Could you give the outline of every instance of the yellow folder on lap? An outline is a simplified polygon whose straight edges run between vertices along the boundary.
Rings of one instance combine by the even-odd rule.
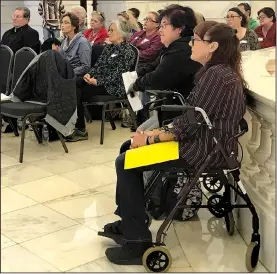
[[[141,147],[140,148],[132,149],[127,151],[125,157],[125,162],[124,169],[129,169],[156,164],[168,161],[175,160],[179,159],[179,143],[177,142],[166,142],[162,143],[159,143]]]

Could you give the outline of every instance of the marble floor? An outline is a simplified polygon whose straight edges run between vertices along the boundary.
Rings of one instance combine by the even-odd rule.
[[[145,272],[144,268],[140,266],[117,266],[109,263],[105,256],[105,249],[115,244],[110,240],[97,236],[97,231],[101,230],[106,223],[117,219],[113,214],[115,207],[114,197],[116,180],[114,162],[119,150],[120,144],[130,136],[129,130],[118,127],[116,131],[112,131],[107,123],[106,127],[105,142],[103,146],[99,146],[99,135],[100,125],[98,121],[88,125],[89,140],[76,143],[68,143],[69,154],[65,154],[60,143],[55,142],[46,147],[37,144],[31,132],[27,136],[23,165],[18,162],[19,148],[19,139],[11,134],[2,134],[1,139],[1,272]],[[198,216],[187,222],[174,222],[170,228],[166,240],[167,246],[174,260],[170,272],[246,272],[245,262],[246,244],[236,231],[233,237],[228,236],[223,222],[215,220],[207,210],[200,210]],[[210,234],[209,225],[213,220],[218,222],[216,233]],[[154,237],[161,222],[153,221],[151,229]],[[255,272],[268,272],[260,263]]]

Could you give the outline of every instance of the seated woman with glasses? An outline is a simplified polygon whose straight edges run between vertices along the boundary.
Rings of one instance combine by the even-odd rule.
[[[128,21],[124,21],[119,19],[111,23],[108,33],[108,37],[110,44],[106,45],[103,50],[102,53],[88,73],[83,78],[77,78],[77,120],[74,133],[65,140],[73,142],[88,139],[88,134],[86,130],[84,114],[84,108],[82,102],[88,101],[93,97],[97,95],[111,95],[120,97],[126,93],[122,77],[122,73],[129,71],[135,64],[136,58],[136,54],[131,45],[126,42],[130,37],[132,35],[131,26]]]
[[[235,7],[230,9],[229,10],[226,17],[225,17],[227,24],[237,31],[237,36],[240,42],[240,49],[241,51],[254,50],[260,49],[260,45],[256,33],[252,30],[248,28],[247,29],[248,22],[247,24],[247,19],[246,17],[239,8]]]
[[[156,12],[149,12],[147,17],[144,20],[144,24],[143,26],[144,30],[134,33],[132,37],[130,38],[128,42],[132,44],[138,48],[139,52],[139,66],[142,66],[150,62],[153,62],[157,57],[163,46],[161,42],[160,36],[159,33],[159,14]]]
[[[175,141],[179,143],[179,159],[129,169],[125,169],[126,152],[122,152],[117,158],[115,163],[117,178],[116,200],[117,208],[115,214],[119,216],[120,220],[104,225],[104,231],[98,235],[113,239],[118,243],[126,243],[121,246],[111,247],[106,250],[106,256],[112,263],[121,265],[142,265],[142,258],[145,251],[152,246],[152,236],[146,221],[143,175],[143,171],[166,169],[176,167],[177,163],[182,164],[183,167],[192,167],[196,169],[204,162],[206,157],[210,154],[214,146],[213,137],[221,140],[223,146],[225,147],[228,139],[239,132],[239,123],[246,111],[244,88],[246,84],[241,73],[241,54],[239,50],[239,41],[233,29],[227,25],[211,21],[201,22],[195,29],[193,39],[190,44],[192,51],[191,58],[204,65],[195,78],[196,84],[187,101],[188,105],[204,109],[214,126],[221,130],[210,131],[207,126],[197,127],[190,125],[185,114],[175,118],[171,124],[167,127],[146,132],[137,133],[133,136],[130,149],[136,150],[144,146],[150,146],[155,143]],[[210,164],[211,168],[223,167],[225,160],[219,153]],[[230,145],[230,150],[238,153],[237,144],[234,140]],[[200,115],[196,115],[197,123],[204,124],[204,118]]]
[[[138,69],[138,74],[139,76],[129,90],[130,92],[135,91],[155,90],[175,90],[181,93],[186,98],[193,88],[193,81],[195,73],[200,69],[201,65],[190,58],[191,54],[191,48],[189,47],[189,43],[193,34],[193,30],[197,24],[195,14],[191,8],[178,5],[172,5],[161,13],[160,18],[162,18],[159,30],[161,41],[164,47],[159,57],[154,62],[150,63],[145,67]],[[148,112],[146,108],[143,110],[138,112],[137,117],[137,121],[139,125],[146,121],[148,117]],[[143,103],[146,103],[148,94],[143,93]]]
[[[107,31],[105,27],[104,28],[105,22],[105,17],[103,12],[93,11],[91,16],[91,20],[90,24],[91,28],[86,30],[84,33],[84,35],[91,44],[91,45],[100,44],[104,44],[107,37]]]
[[[272,47],[276,46],[276,17],[275,12],[272,8],[268,7],[266,7],[258,11],[258,18],[260,21],[260,26],[258,26],[255,30],[256,34],[258,35],[261,47],[261,48],[265,48]]]

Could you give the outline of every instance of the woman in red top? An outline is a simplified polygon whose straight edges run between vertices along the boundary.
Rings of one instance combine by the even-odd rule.
[[[93,13],[92,11],[91,24],[91,28],[85,31],[84,34],[84,35],[91,44],[91,45],[98,44],[104,44],[105,41],[107,37],[107,31],[104,26],[105,21],[105,17],[103,12],[94,11]]]
[[[275,13],[273,9],[269,7],[266,7],[258,11],[258,18],[260,21],[260,26],[258,26],[255,30],[256,34],[258,35],[261,47],[262,48],[266,48],[276,46],[276,17]]]

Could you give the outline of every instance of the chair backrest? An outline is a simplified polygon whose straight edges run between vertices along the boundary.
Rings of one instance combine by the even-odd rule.
[[[14,55],[13,52],[8,46],[4,45],[0,45],[0,58],[1,62],[0,69],[0,93],[2,93],[8,95],[10,90],[11,71],[12,69],[13,59]]]
[[[14,61],[13,72],[12,89],[13,89],[17,81],[22,73],[25,69],[30,63],[37,54],[36,53],[34,50],[28,47],[23,47],[15,53]]]
[[[136,71],[138,66],[139,58],[139,50],[134,45],[130,44],[132,48],[132,49],[134,52],[136,56],[135,62],[130,71]]]
[[[93,67],[98,59],[101,55],[104,48],[104,45],[96,44],[92,46],[91,62],[91,67]]]

